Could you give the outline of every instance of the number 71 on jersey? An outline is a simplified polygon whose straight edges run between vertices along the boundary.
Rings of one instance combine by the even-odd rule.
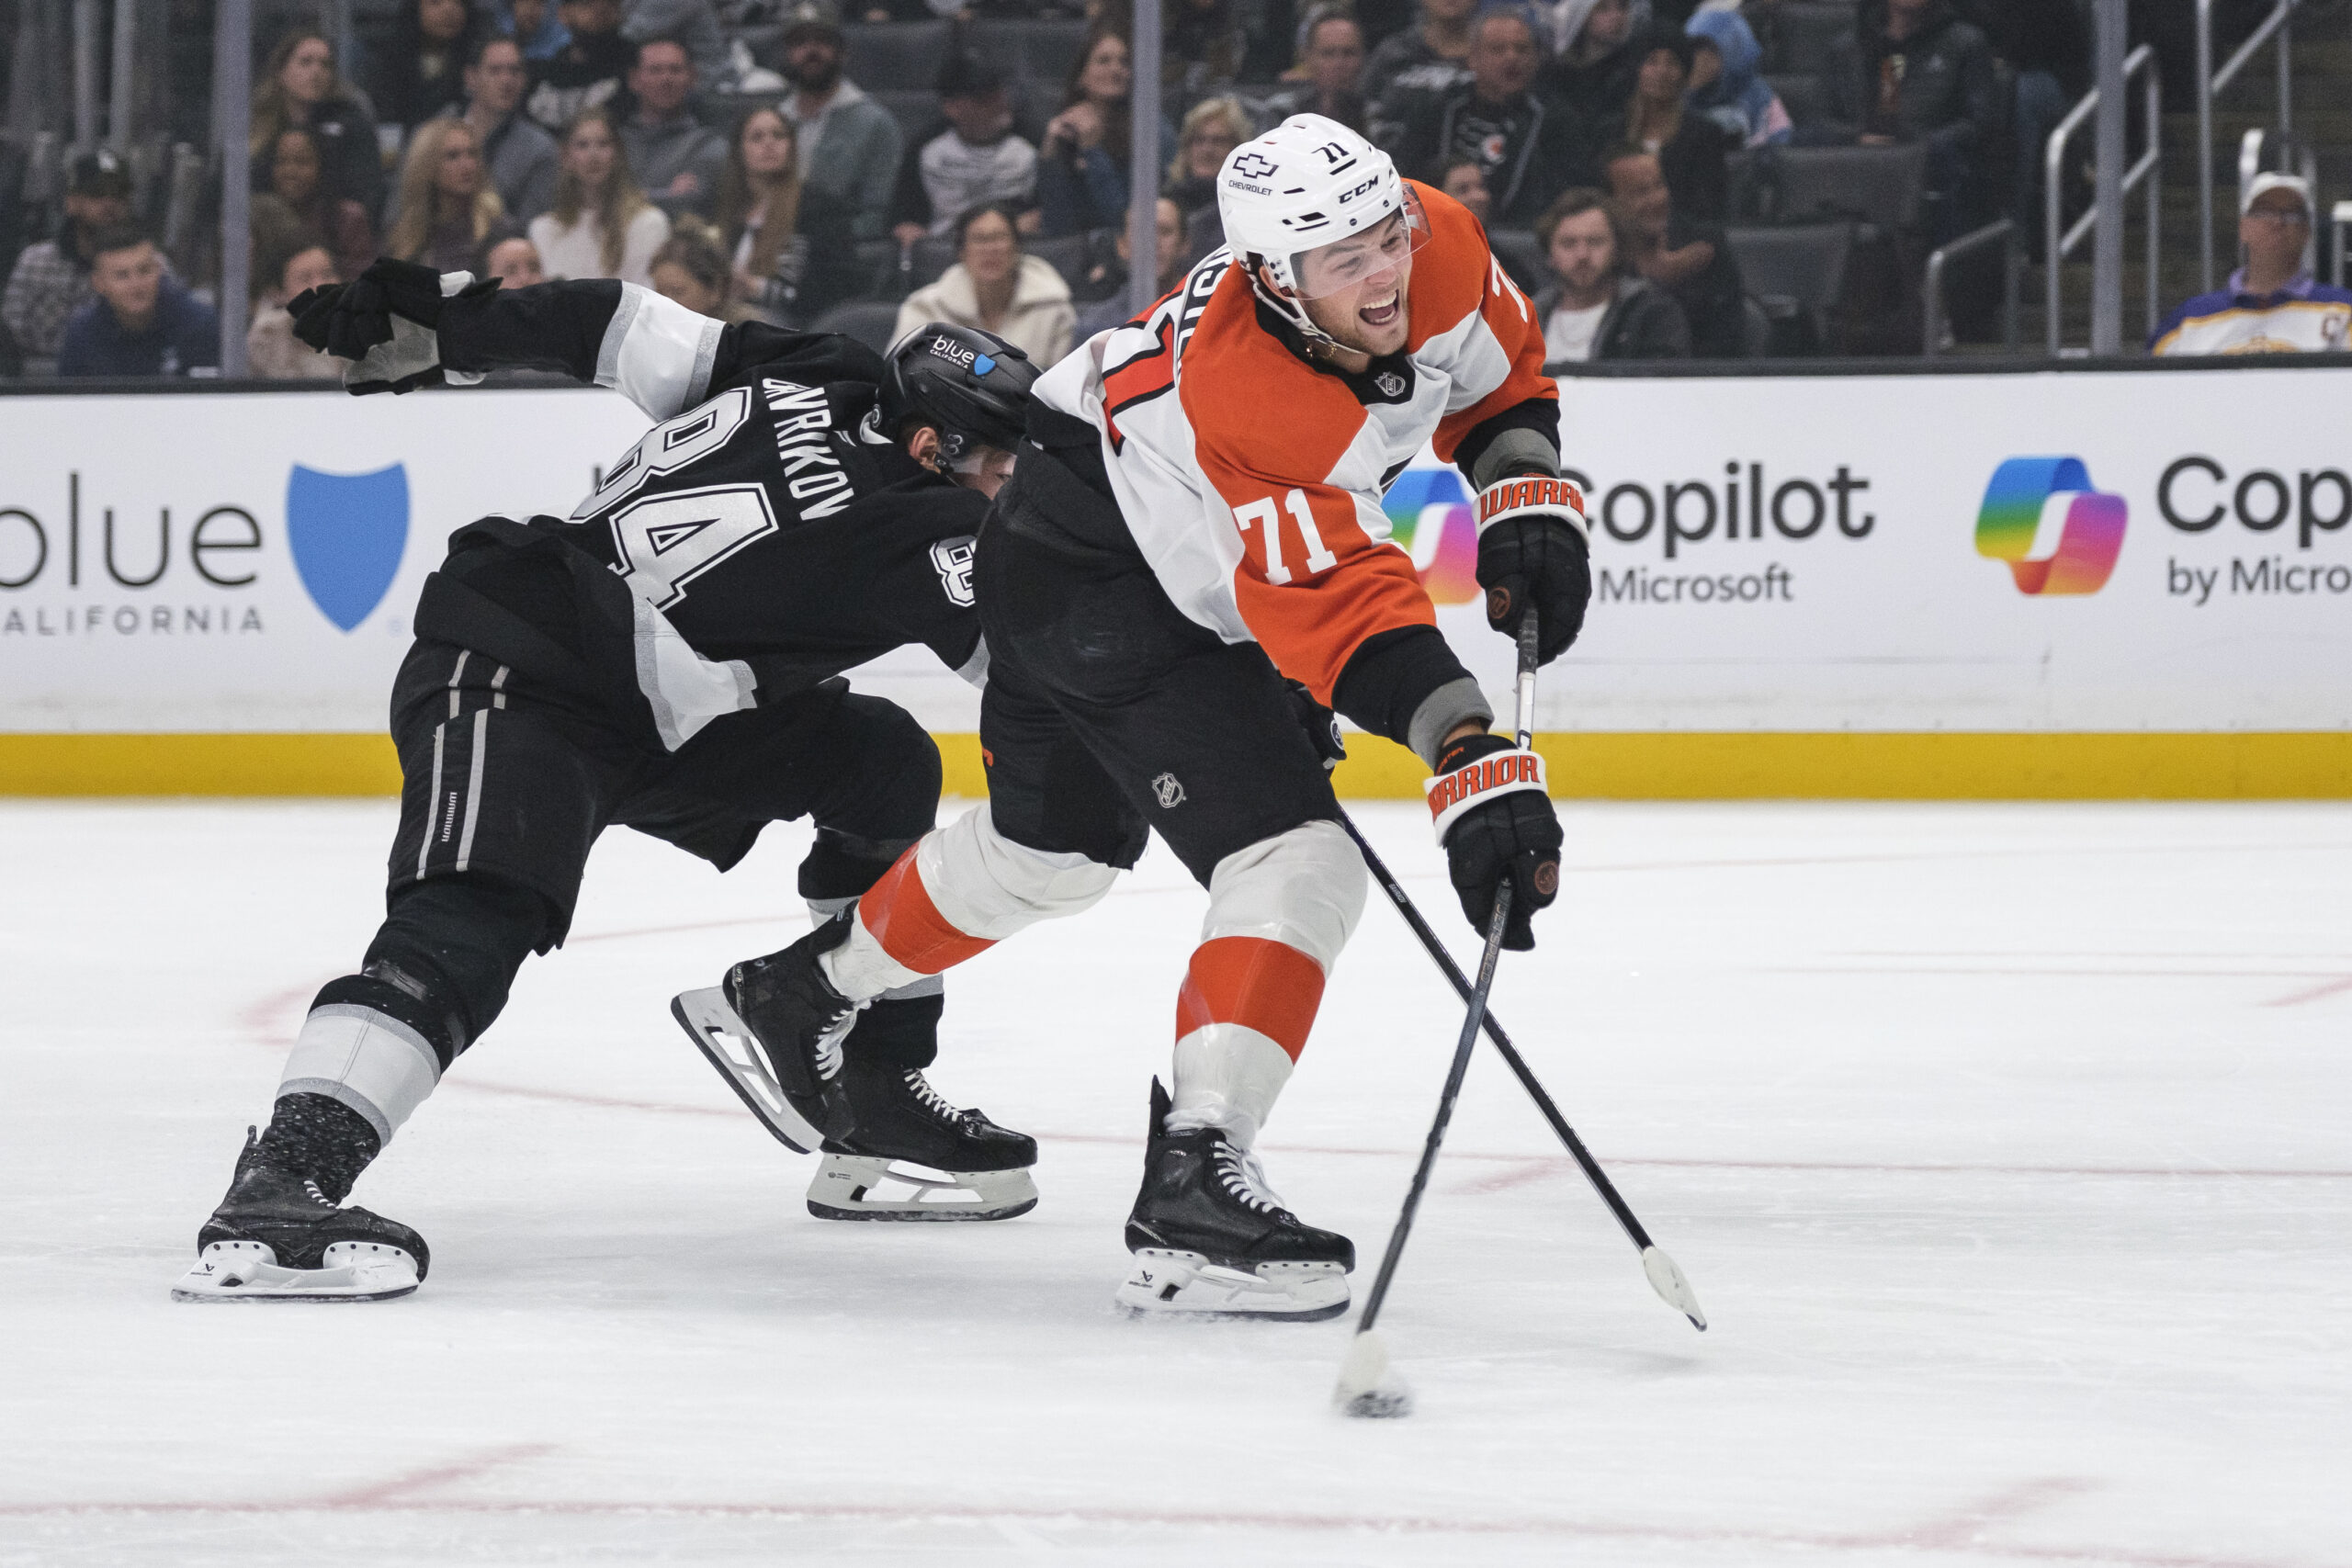
[[[1293,574],[1283,562],[1280,513],[1271,495],[1233,509],[1236,525],[1246,535],[1253,525],[1262,525],[1267,582],[1279,586],[1293,581]],[[1337,557],[1327,548],[1317,527],[1307,496],[1302,488],[1292,488],[1282,503],[1295,522],[1305,547],[1305,574],[1311,578],[1337,564]]]

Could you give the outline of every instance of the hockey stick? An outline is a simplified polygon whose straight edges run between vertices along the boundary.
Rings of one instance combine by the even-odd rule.
[[[1347,1416],[1363,1417],[1396,1417],[1410,1413],[1411,1396],[1400,1379],[1391,1376],[1385,1343],[1376,1333],[1376,1321],[1395,1275],[1452,1115],[1485,1017],[1509,920],[1514,886],[1508,877],[1499,886],[1474,987],[1469,997],[1464,1020],[1424,1146],[1334,1389],[1334,1402]],[[1518,631],[1517,735],[1521,748],[1532,747],[1539,618],[1532,606],[1522,615]]]
[[[1498,1020],[1488,1011],[1483,1019],[1485,1032],[1638,1251],[1646,1278],[1661,1299],[1686,1315],[1699,1331],[1707,1328],[1706,1319],[1685,1276],[1675,1262],[1656,1244],[1514,1046]],[[1370,870],[1429,954],[1466,1004],[1473,995],[1470,983],[1404,889],[1351,818],[1342,809],[1340,823],[1356,842]]]

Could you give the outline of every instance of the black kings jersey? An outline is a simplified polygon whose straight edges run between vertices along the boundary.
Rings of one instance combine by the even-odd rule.
[[[565,369],[623,391],[661,421],[615,462],[567,521],[475,525],[453,537],[451,559],[428,585],[418,629],[505,657],[523,638],[483,646],[515,619],[601,671],[621,701],[647,703],[663,744],[673,749],[717,715],[790,694],[894,649],[919,642],[976,684],[986,670],[970,581],[971,546],[988,502],[919,466],[877,427],[881,357],[853,340],[746,323],[724,327],[631,285],[558,283],[486,296],[461,320],[453,299],[441,325],[443,361],[460,372],[514,365]],[[611,636],[628,617],[626,651]]]

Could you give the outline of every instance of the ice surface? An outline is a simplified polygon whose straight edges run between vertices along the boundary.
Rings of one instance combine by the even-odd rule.
[[[2337,807],[1566,807],[1573,864],[1536,954],[1504,959],[1496,1010],[1708,1308],[1703,1337],[1654,1297],[1629,1247],[1491,1054],[1479,1055],[1382,1329],[1419,1400],[1410,1421],[1346,1422],[1328,1404],[1351,1325],[1139,1325],[1112,1313],[1147,1104],[1204,898],[1160,851],[1093,913],[1006,943],[953,976],[942,1089],[1043,1138],[1039,1210],[997,1226],[829,1225],[802,1211],[809,1168],[755,1125],[666,1017],[669,997],[797,933],[789,827],[727,877],[626,831],[598,846],[571,946],[526,967],[507,1013],[362,1180],[356,1199],[425,1233],[435,1268],[414,1298],[378,1307],[187,1307],[166,1299],[316,985],[353,964],[379,913],[389,804],[9,804],[0,825],[0,1563],[777,1562],[1809,1565],[2141,1564],[2304,1568],[2352,1562],[2352,810]],[[1378,1256],[1446,1066],[1458,1006],[1375,895],[1264,1145],[1272,1179],[1301,1213]],[[1415,809],[1381,805],[1360,815],[1461,955],[1474,946]]]

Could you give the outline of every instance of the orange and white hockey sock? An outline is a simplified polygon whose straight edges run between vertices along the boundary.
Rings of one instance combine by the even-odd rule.
[[[1016,843],[998,832],[985,805],[919,840],[862,897],[849,938],[819,960],[830,982],[845,996],[860,1002],[937,974],[1037,921],[1082,912],[1106,894],[1118,873],[1079,853],[1046,852]]]
[[[1314,1022],[1329,972],[1361,914],[1367,879],[1360,854],[1336,824],[1317,821],[1251,846],[1220,862],[1211,878],[1211,908],[1178,999],[1170,1131],[1217,1126],[1240,1147],[1251,1146],[1285,1084]]]

